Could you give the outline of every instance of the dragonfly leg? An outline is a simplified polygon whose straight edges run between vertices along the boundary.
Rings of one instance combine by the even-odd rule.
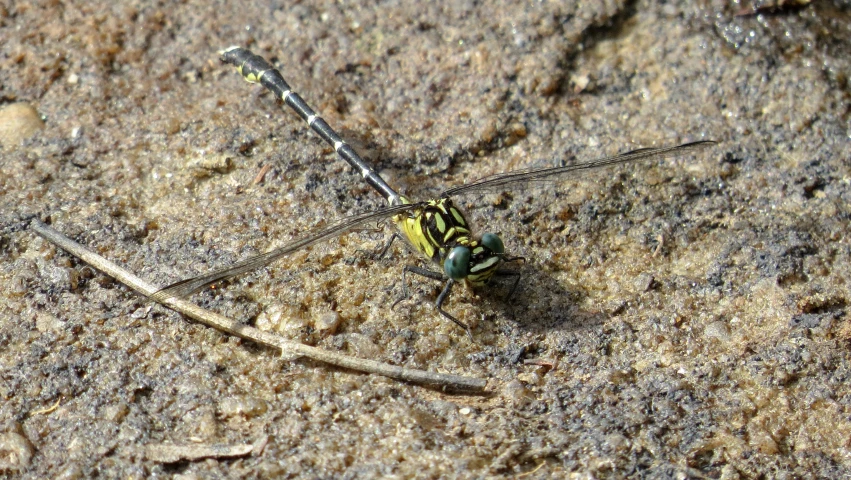
[[[523,274],[519,272],[511,270],[497,270],[494,275],[502,277],[514,277],[514,281],[512,286],[505,298],[505,300],[509,302],[516,292]]]
[[[449,279],[435,301],[436,308],[441,315],[465,330],[469,338],[473,340],[472,334],[469,326],[462,322],[452,315],[442,309],[442,305],[447,298],[453,285],[455,284],[455,280]],[[403,296],[393,304],[392,308],[402,301],[408,298],[409,294],[407,287],[406,274],[410,272],[428,278],[436,280],[443,280],[447,277],[441,273],[435,272],[424,268],[408,265],[403,270]]]
[[[518,271],[498,269],[494,274],[501,277],[514,277],[515,279],[511,288],[505,298],[506,301],[510,301],[516,292],[522,275]],[[526,258],[521,256],[511,257],[507,256],[503,258],[503,263],[513,262],[517,261],[526,262]]]
[[[407,287],[407,273],[411,272],[424,277],[436,280],[443,280],[445,277],[441,274],[424,268],[408,265],[403,268],[402,277],[402,284],[403,294],[390,308],[395,308],[397,304],[406,299],[410,296]]]
[[[442,305],[450,293],[452,287],[455,283],[455,280],[450,278],[439,295],[435,303],[435,305],[439,313],[456,324],[457,325],[465,330],[471,342],[474,341],[470,327],[466,324],[462,322],[455,317],[444,310],[443,311]]]
[[[436,272],[423,268],[409,265],[404,268],[403,273],[409,271],[418,275],[428,278],[436,280],[443,280],[447,277],[442,273]]]
[[[397,233],[393,233],[385,244],[378,253],[374,254],[373,258],[377,260],[382,259],[390,248],[395,239],[401,236]]]

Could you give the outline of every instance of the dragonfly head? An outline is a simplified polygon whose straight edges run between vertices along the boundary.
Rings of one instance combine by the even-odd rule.
[[[496,271],[504,255],[504,244],[497,234],[485,233],[479,240],[473,241],[466,245],[457,245],[451,249],[444,262],[444,270],[447,276],[455,280],[465,280],[473,286],[480,286],[486,284]]]

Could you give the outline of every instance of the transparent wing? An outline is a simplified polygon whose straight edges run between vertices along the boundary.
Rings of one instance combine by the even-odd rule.
[[[715,141],[699,141],[671,147],[651,148],[640,149],[612,156],[567,166],[536,169],[518,170],[489,176],[445,191],[442,196],[446,197],[454,195],[490,190],[510,185],[517,186],[539,182],[559,181],[569,174],[574,175],[608,166],[646,160],[664,158],[688,154],[715,144]]]
[[[394,206],[346,218],[342,221],[330,227],[315,230],[304,237],[284,246],[262,254],[257,255],[227,267],[204,275],[182,280],[167,286],[153,293],[150,298],[159,302],[172,298],[187,296],[217,282],[251,271],[266,265],[280,258],[303,248],[340,235],[367,223],[389,217],[404,212],[424,206],[423,202]]]

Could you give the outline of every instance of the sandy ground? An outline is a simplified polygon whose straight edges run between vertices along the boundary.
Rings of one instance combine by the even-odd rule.
[[[777,9],[724,2],[604,3],[542,2],[359,2],[42,2],[3,2],[0,8],[0,167],[0,474],[33,478],[413,477],[559,476],[684,478],[839,477],[851,473],[851,365],[847,279],[851,277],[849,95],[850,7],[829,2]],[[637,148],[713,139],[721,143],[696,155],[611,169],[597,175],[456,199],[480,230],[498,232],[512,255],[523,255],[521,290],[508,302],[504,283],[486,292],[456,288],[445,308],[473,326],[474,342],[433,309],[440,283],[410,277],[411,297],[390,308],[402,293],[401,266],[418,261],[400,241],[382,260],[372,258],[393,228],[347,234],[193,299],[243,322],[330,350],[403,366],[488,378],[488,394],[460,396],[306,361],[285,361],[269,350],[215,331],[151,303],[33,234],[27,220],[37,218],[158,285],[203,272],[285,243],[313,227],[382,206],[382,201],[309,129],[261,88],[247,84],[215,52],[232,44],[248,47],[277,64],[291,84],[388,179],[413,198],[428,198],[455,184],[513,169],[567,164]],[[212,452],[207,459],[168,461],[155,453],[163,445],[250,446],[234,456]]]

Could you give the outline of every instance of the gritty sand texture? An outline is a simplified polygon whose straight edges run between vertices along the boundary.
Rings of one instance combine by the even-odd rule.
[[[0,11],[0,312],[0,475],[27,478],[370,478],[602,477],[698,478],[836,478],[851,475],[851,370],[848,280],[851,276],[850,7],[842,2],[785,2],[779,7],[721,2],[496,2],[468,2],[1,2]],[[713,138],[721,143],[696,155],[621,167],[578,179],[457,198],[476,226],[501,234],[523,278],[519,292],[508,302],[505,283],[483,292],[456,288],[445,308],[473,326],[474,343],[433,309],[438,282],[409,277],[410,298],[399,303],[402,265],[418,261],[399,241],[383,259],[372,258],[394,228],[372,226],[303,251],[194,300],[231,318],[323,348],[397,365],[488,378],[488,395],[457,395],[278,355],[198,324],[138,296],[32,233],[27,220],[37,218],[154,283],[166,284],[284,244],[317,225],[382,206],[382,200],[309,129],[262,88],[246,84],[216,53],[229,45],[247,46],[279,66],[292,86],[397,188],[419,200],[472,179],[513,169],[568,164],[632,149]]]

